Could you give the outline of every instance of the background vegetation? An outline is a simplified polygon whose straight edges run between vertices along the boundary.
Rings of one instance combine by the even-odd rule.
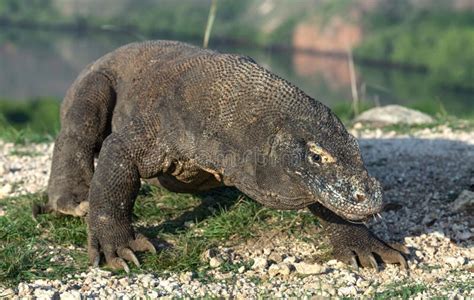
[[[474,13],[469,11],[465,12],[446,12],[442,6],[431,10],[413,9],[404,1],[392,1],[393,10],[386,8],[375,12],[367,21],[367,27],[374,28],[373,33],[355,52],[360,56],[423,67],[427,69],[430,79],[433,83],[447,87],[465,89],[474,89],[474,56],[466,49],[474,49]]]
[[[364,1],[356,0],[310,0],[293,2],[288,0],[265,1],[273,5],[272,13],[267,14],[261,13],[263,2],[254,0],[218,0],[218,11],[213,32],[213,39],[265,46],[291,46],[293,29],[299,24],[307,20],[317,18],[323,23],[336,15],[351,20],[350,12],[355,9],[361,11],[363,17],[352,21],[363,27],[367,34],[361,45],[355,50],[355,57],[415,66],[428,71],[430,81],[450,88],[474,90],[474,57],[469,49],[474,49],[474,10],[455,9],[453,2],[432,0],[430,5],[420,5],[411,0],[379,0],[374,8],[363,10]],[[164,37],[171,34],[191,38],[201,38],[205,27],[210,1],[181,0],[178,4],[172,0],[106,0],[94,2],[86,0],[76,1],[52,0],[2,0],[0,4],[0,24],[14,24],[22,26],[74,28],[78,30],[94,30],[103,29],[129,32],[141,38]]]
[[[358,69],[363,72],[367,90],[379,89],[375,93],[388,100],[392,96],[383,89],[396,90],[399,98],[408,99],[397,102],[436,115],[455,112],[460,116],[472,118],[474,111],[465,108],[474,94],[474,56],[469,49],[474,49],[474,8],[464,10],[455,7],[456,1],[442,1],[434,0],[421,2],[410,0],[379,0],[374,7],[366,8],[367,2],[360,0],[303,0],[299,1],[281,0],[264,1],[250,0],[219,0],[217,13],[211,39],[213,43],[226,42],[250,45],[250,47],[291,47],[295,27],[305,22],[315,22],[322,26],[334,17],[340,17],[363,28],[365,38],[354,51],[356,59],[405,66],[419,70],[421,74],[386,74],[381,78],[380,72],[364,67]],[[108,0],[97,1],[85,0],[2,0],[0,4],[0,26],[50,29],[82,32],[87,31],[112,31],[125,34],[118,38],[128,41],[124,36],[134,36],[137,40],[156,37],[165,38],[170,35],[200,40],[203,34],[211,0],[180,0],[178,6],[175,0]],[[32,99],[9,99],[0,99],[0,128],[9,128],[5,132],[21,140],[21,132],[32,132],[54,136],[59,127],[58,114],[59,107],[58,98],[43,97]],[[31,43],[42,46],[43,51],[54,52],[58,46],[51,44],[51,33],[46,30],[36,32],[32,35],[22,35],[10,30],[0,33],[0,51],[2,43],[20,45]],[[323,86],[315,86],[316,79],[288,73],[288,79],[311,93],[311,88],[316,89],[324,96],[332,92]],[[270,62],[277,74],[285,72],[279,69],[291,70],[292,61],[288,55],[282,55]],[[343,120],[348,121],[352,115],[348,105],[339,104],[332,107]],[[466,93],[458,97],[462,100],[447,104],[439,99],[446,99],[446,91],[461,91]],[[99,43],[104,50],[113,47],[110,35],[105,34]],[[272,5],[271,13],[265,13],[265,4]],[[365,108],[373,106],[376,101],[370,98],[370,104],[365,103]],[[362,17],[353,17],[353,11],[361,12]],[[67,50],[62,50],[63,56],[67,55]],[[73,54],[81,55],[80,49]]]

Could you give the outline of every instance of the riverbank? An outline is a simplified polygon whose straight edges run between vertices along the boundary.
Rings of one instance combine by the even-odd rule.
[[[29,209],[31,202],[45,201],[42,193],[46,187],[52,148],[52,143],[16,145],[2,141],[1,146],[2,195],[0,201],[0,236],[5,242],[0,248],[0,280],[4,286],[0,291],[0,296],[13,297],[35,296],[39,297],[68,296],[72,299],[91,296],[150,296],[196,297],[200,296],[250,298],[261,296],[283,297],[287,296],[388,297],[474,297],[474,237],[472,212],[462,206],[459,199],[473,192],[474,132],[471,128],[439,125],[430,128],[395,130],[362,128],[358,126],[350,130],[358,138],[368,171],[382,182],[388,206],[381,219],[372,221],[368,226],[380,237],[389,241],[403,241],[410,249],[410,277],[397,266],[386,266],[378,273],[370,269],[356,270],[330,259],[327,243],[321,236],[317,222],[306,211],[288,212],[270,210],[262,207],[235,191],[220,191],[202,196],[180,195],[149,187],[143,187],[135,209],[137,229],[153,238],[160,250],[157,256],[141,255],[142,269],[133,268],[130,275],[97,270],[87,266],[85,223],[78,219],[42,215],[37,223],[31,220]]]
[[[221,43],[239,47],[293,50],[328,54],[346,59],[348,48],[352,49],[354,58],[361,64],[421,71],[425,71],[424,76],[431,85],[473,93],[473,59],[469,52],[474,42],[472,26],[474,6],[462,0],[439,3],[435,1],[379,1],[373,2],[336,0],[327,2],[301,1],[296,2],[267,0],[263,2],[254,0],[236,1],[221,0],[218,5],[211,41],[212,49]],[[201,43],[208,16],[210,3],[191,1],[163,1],[156,3],[144,0],[121,0],[92,2],[85,0],[70,3],[66,1],[48,0],[31,3],[14,0],[6,0],[0,7],[0,28],[19,28],[63,32],[70,34],[94,34],[101,32],[110,35],[117,34],[135,41],[156,38],[177,38],[181,40],[195,40]],[[4,38],[0,33],[0,43]]]

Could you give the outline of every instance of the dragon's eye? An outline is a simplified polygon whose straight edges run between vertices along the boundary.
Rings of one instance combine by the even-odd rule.
[[[308,160],[313,164],[319,164],[317,165],[324,163],[324,164],[337,162],[336,161],[336,159],[332,156],[325,150],[313,142],[309,142],[307,143],[308,147]]]
[[[321,155],[311,152],[310,151],[308,159],[309,157],[310,162],[315,163],[319,163],[323,160],[322,159]]]

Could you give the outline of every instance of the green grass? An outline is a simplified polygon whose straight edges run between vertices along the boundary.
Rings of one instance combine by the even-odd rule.
[[[422,284],[412,284],[405,282],[401,282],[403,283],[397,282],[399,283],[394,283],[388,286],[386,291],[378,293],[374,295],[373,299],[391,299],[395,298],[400,299],[408,299],[426,290],[428,288]]]
[[[59,109],[60,103],[57,99],[49,98],[39,98],[22,101],[0,99],[0,139],[17,144],[51,142],[59,131]]]
[[[26,157],[33,157],[41,155],[41,153],[36,151],[31,150],[27,150],[15,148],[9,152],[9,155],[13,156]]]
[[[0,139],[6,142],[11,142],[18,145],[25,145],[31,143],[48,143],[53,141],[55,136],[51,134],[38,132],[35,130],[29,127],[21,129],[14,128],[14,127],[8,124],[2,124],[0,120]]]
[[[58,218],[51,215],[41,217],[38,224],[31,218],[31,203],[44,200],[42,195],[31,195],[12,198],[2,200],[2,206],[7,212],[6,216],[0,218],[0,282],[11,283],[38,278],[59,278],[72,271],[85,269],[86,254],[83,249],[76,250],[66,249],[70,246],[83,246],[86,240],[86,228],[82,219],[67,217]],[[63,258],[68,257],[70,259],[53,259],[58,255]],[[60,249],[49,249],[52,247],[60,247]]]
[[[155,255],[147,254],[140,254],[139,259],[143,262],[141,270],[133,266],[132,272],[140,272],[144,270],[158,274],[173,271],[194,271],[198,278],[204,278],[209,266],[201,257],[206,250],[214,247],[239,244],[250,238],[258,237],[277,230],[314,242],[315,234],[308,234],[307,229],[316,227],[318,221],[308,213],[270,210],[249,199],[234,189],[220,189],[201,195],[179,194],[169,192],[162,189],[145,185],[138,196],[134,212],[134,217],[136,230],[148,236],[154,243],[167,245]],[[6,216],[0,218],[0,282],[12,286],[22,281],[43,278],[55,279],[71,273],[86,270],[88,266],[85,246],[87,238],[86,224],[83,219],[56,215],[39,215],[37,224],[31,217],[31,204],[46,201],[46,195],[34,194],[25,196],[3,199],[1,206],[6,212]],[[226,263],[221,267],[225,272],[237,269],[247,262],[240,262],[236,264]],[[195,226],[185,226],[192,220]]]

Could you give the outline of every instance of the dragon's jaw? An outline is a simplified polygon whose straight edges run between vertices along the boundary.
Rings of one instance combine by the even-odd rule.
[[[326,201],[319,199],[318,202],[342,218],[348,221],[362,221],[367,219],[381,212],[383,208],[383,205],[381,199],[373,202],[376,204],[366,207],[361,207],[354,203],[349,201],[345,201],[347,205],[341,204],[341,202],[336,203],[339,205],[335,205],[330,201]]]

